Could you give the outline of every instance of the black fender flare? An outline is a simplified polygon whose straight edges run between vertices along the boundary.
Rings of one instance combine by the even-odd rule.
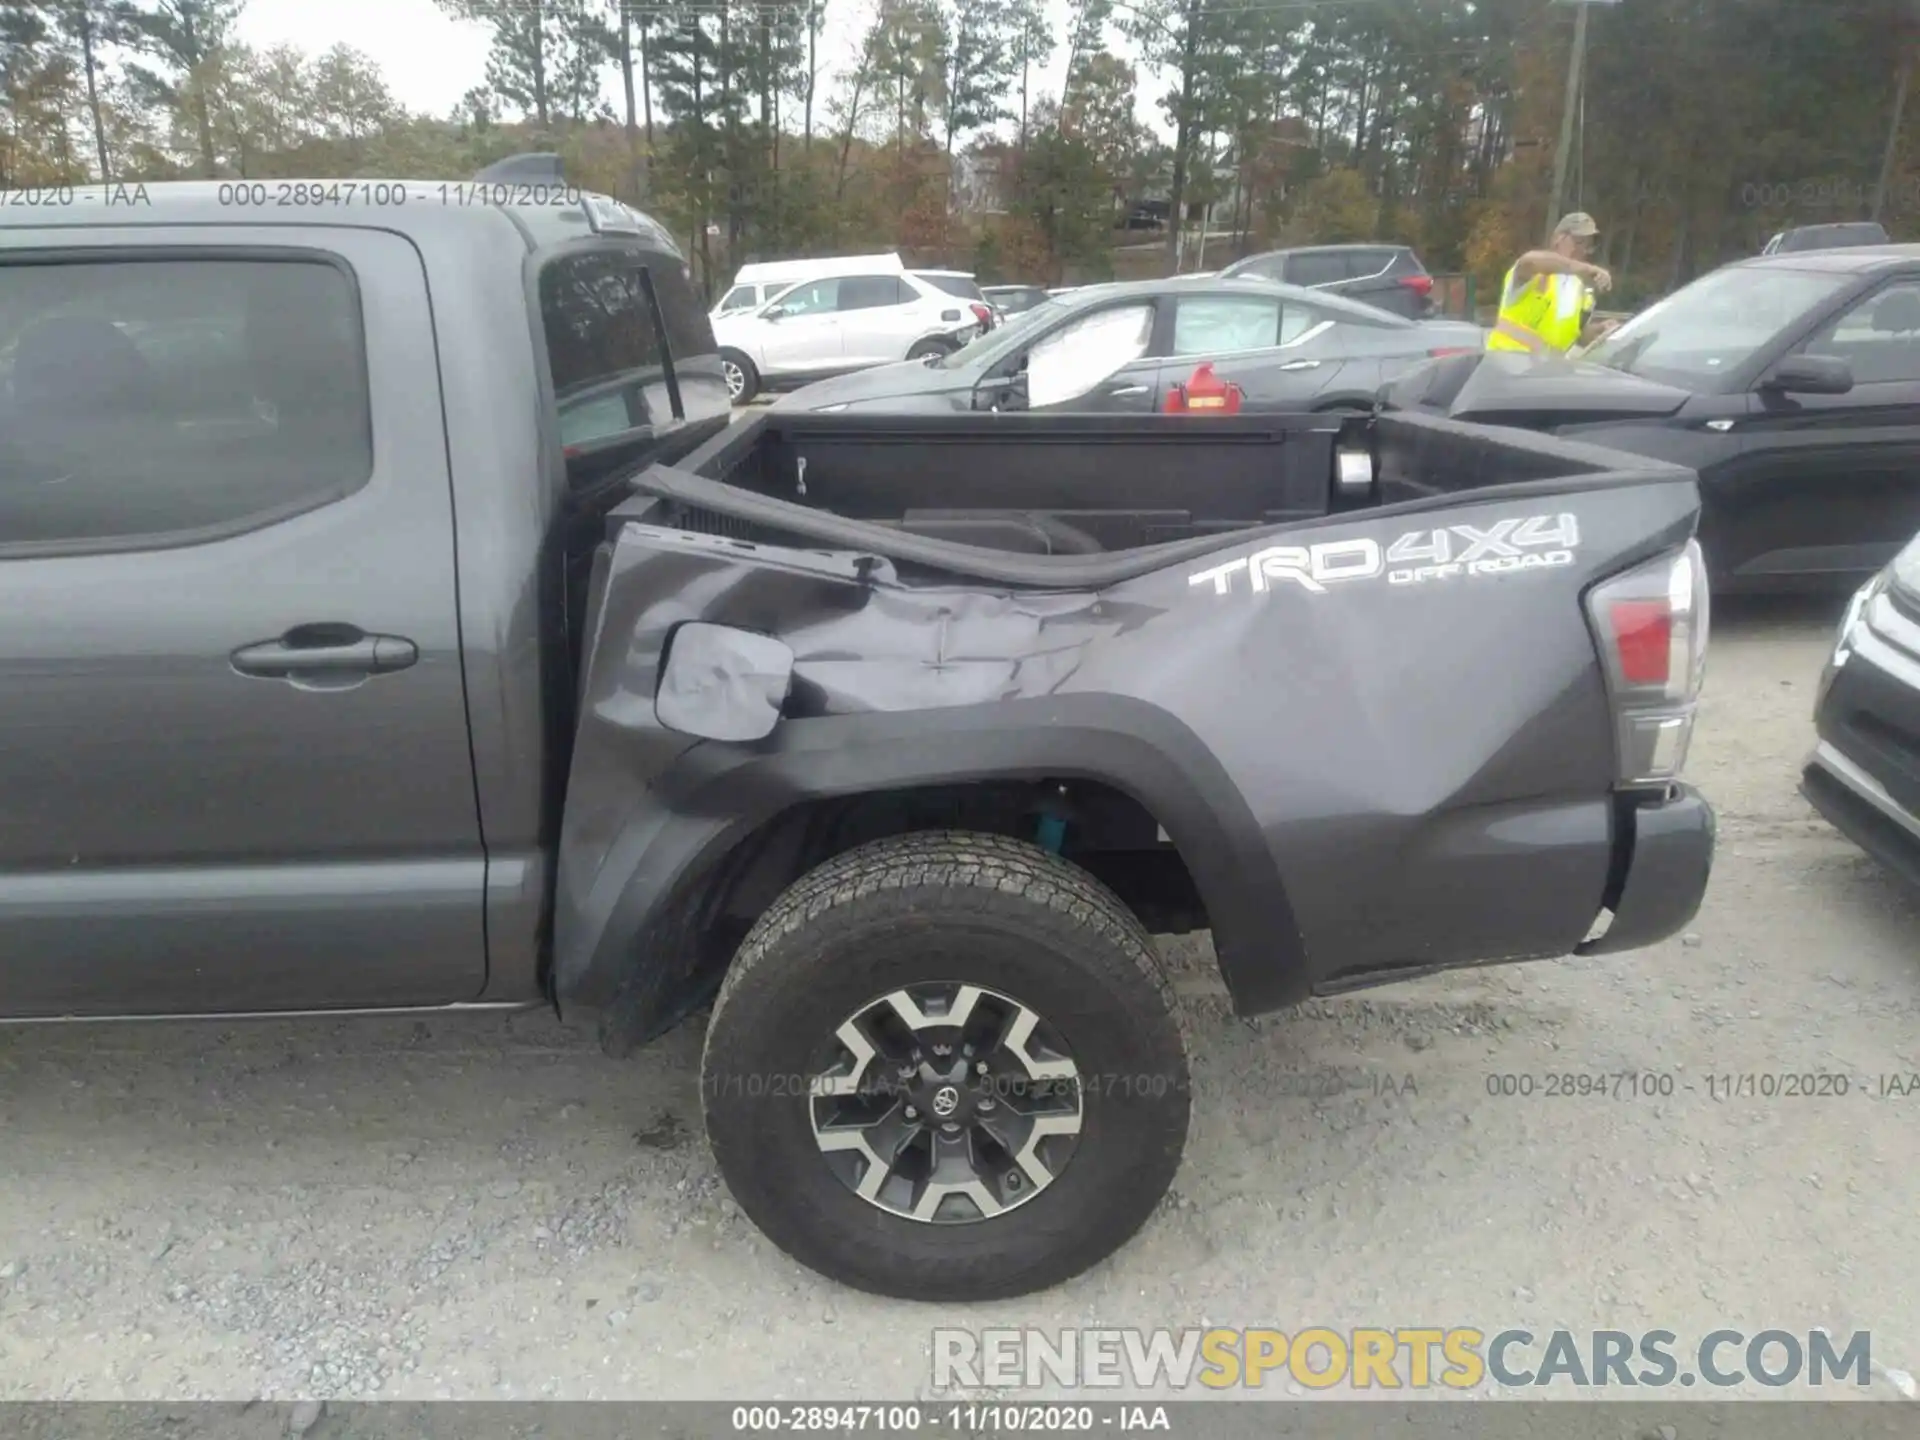
[[[605,851],[592,882],[581,890],[561,885],[555,923],[554,998],[562,1012],[609,1010],[640,971],[671,966],[680,902],[710,883],[733,848],[785,810],[810,801],[922,786],[1011,779],[1097,780],[1133,797],[1156,817],[1187,865],[1207,911],[1218,962],[1237,1012],[1254,1015],[1303,998],[1308,991],[1303,941],[1269,845],[1244,796],[1197,734],[1167,711],[1137,698],[1089,693],[906,712],[854,714],[784,721],[770,739],[757,745],[695,744],[659,777]],[[669,977],[641,975],[639,988],[666,1004]]]

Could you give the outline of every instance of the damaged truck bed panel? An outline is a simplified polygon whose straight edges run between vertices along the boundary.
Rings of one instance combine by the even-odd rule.
[[[722,862],[741,861],[793,814],[875,791],[936,796],[987,783],[1054,790],[1070,806],[1082,786],[1127,797],[1153,822],[1116,836],[1105,822],[1063,828],[1064,855],[1139,873],[1160,865],[1185,871],[1237,1007],[1247,1013],[1426,969],[1572,953],[1604,911],[1634,823],[1617,796],[1613,716],[1581,595],[1604,574],[1687,542],[1698,504],[1685,471],[1580,476],[1578,496],[1553,477],[1115,554],[1017,557],[836,516],[658,467],[637,483],[642,497],[616,515],[593,603],[595,619],[562,846],[556,980],[563,1001],[601,1009],[625,982],[623,1026],[646,1035],[691,1003],[719,962],[702,945],[762,900],[727,896]],[[692,621],[778,639],[792,654],[779,725],[756,745],[720,745],[666,727],[654,693],[677,628]],[[693,500],[756,539],[690,529]],[[1410,420],[1396,438],[1435,454],[1446,429]],[[738,696],[717,672],[706,698],[717,726]],[[1684,790],[1662,805],[1704,828],[1706,808]],[[1022,810],[1015,833],[1040,833]],[[816,464],[812,490],[832,484]]]

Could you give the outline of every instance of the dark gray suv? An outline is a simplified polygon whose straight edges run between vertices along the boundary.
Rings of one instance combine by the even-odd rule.
[[[1284,249],[1248,256],[1223,269],[1222,277],[1250,275],[1311,288],[1324,289],[1412,319],[1424,319],[1433,312],[1432,279],[1418,255],[1408,246],[1376,244],[1348,244]]]

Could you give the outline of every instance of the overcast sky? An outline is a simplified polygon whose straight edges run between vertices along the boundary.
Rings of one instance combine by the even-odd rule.
[[[288,42],[315,54],[343,41],[368,54],[380,66],[395,97],[410,109],[438,114],[451,113],[467,90],[483,81],[489,38],[486,26],[451,19],[431,0],[250,0],[239,25],[241,39],[258,48]],[[830,74],[843,68],[872,12],[872,0],[829,0],[820,53]],[[1069,0],[1046,0],[1060,44],[1045,73],[1035,73],[1032,95],[1049,90],[1058,95],[1066,66],[1065,40]],[[1159,87],[1144,80],[1137,109],[1141,121],[1165,129],[1156,101]],[[617,71],[610,71],[604,82],[608,98],[620,107]],[[1116,35],[1108,43],[1128,54]]]

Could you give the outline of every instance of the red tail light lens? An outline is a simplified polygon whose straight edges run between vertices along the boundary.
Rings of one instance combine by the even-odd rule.
[[[1676,778],[1687,751],[1703,678],[1709,630],[1709,601],[1704,563],[1697,542],[1690,541],[1685,548],[1602,581],[1589,592],[1586,605],[1604,665],[1610,702],[1616,719],[1618,783],[1633,786],[1661,785]]]
[[[1399,283],[1423,296],[1430,295],[1433,287],[1432,276],[1425,274],[1418,274],[1401,277]]]
[[[989,326],[991,319],[991,312],[988,307],[982,304],[975,303],[970,306],[973,314],[982,326]]]
[[[1671,677],[1673,626],[1673,607],[1667,599],[1654,600],[1624,600],[1612,602],[1609,608],[1619,669],[1622,678],[1630,685],[1666,687]]]

